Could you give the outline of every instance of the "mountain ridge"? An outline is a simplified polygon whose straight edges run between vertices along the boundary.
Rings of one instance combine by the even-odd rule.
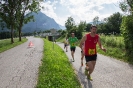
[[[41,30],[42,31],[52,29],[56,29],[57,30],[61,29],[59,25],[59,24],[56,23],[54,19],[47,16],[43,13],[41,12],[37,12],[39,13],[31,13],[33,14],[30,14],[34,16],[34,20],[36,21],[32,22],[34,21],[29,22],[22,27],[22,32],[29,32],[40,31]]]

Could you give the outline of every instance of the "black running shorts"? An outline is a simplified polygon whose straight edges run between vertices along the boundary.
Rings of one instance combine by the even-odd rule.
[[[75,52],[76,47],[70,47],[70,50]]]
[[[67,45],[68,44],[65,44],[65,48]]]
[[[86,62],[92,61],[96,61],[97,59],[97,54],[95,55],[89,56],[85,55]]]

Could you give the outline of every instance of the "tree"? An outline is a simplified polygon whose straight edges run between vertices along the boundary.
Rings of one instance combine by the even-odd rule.
[[[61,32],[61,36],[65,37],[66,35],[66,30],[64,30]]]
[[[25,23],[26,24],[32,20],[33,20],[34,16],[33,18],[33,15],[31,15],[32,12],[36,12],[37,13],[40,9],[39,1],[44,1],[42,0],[18,0],[17,8],[16,15],[17,20],[16,18],[17,24],[17,29],[19,33],[19,41],[21,41],[21,33],[22,27]],[[29,15],[28,13],[25,17],[25,15],[28,10]]]
[[[120,34],[120,27],[122,20],[122,15],[118,12],[113,14],[109,17],[108,18],[104,18],[104,21],[98,25],[98,33],[104,33],[108,35],[109,34],[113,34],[111,33],[116,34]]]
[[[60,35],[63,30],[61,29],[57,31],[59,34]]]
[[[84,29],[88,32],[89,32],[92,25],[93,24],[88,23],[87,25],[86,23],[86,28]]]
[[[16,29],[18,30],[19,34],[19,39],[21,42],[21,29],[23,25],[23,24],[29,22],[32,18],[33,20],[33,16],[29,16],[25,17],[25,15],[27,11],[30,12],[37,12],[39,9],[39,1],[43,1],[41,0],[14,0],[16,1],[12,0],[2,0],[4,1],[0,1],[0,18],[5,22],[8,29],[11,29],[11,43],[14,43],[13,38],[13,30]]]
[[[66,20],[65,25],[67,32],[68,32],[72,29],[75,24],[75,22],[73,18],[72,17],[68,17],[67,22]]]
[[[126,55],[129,57],[129,61],[133,61],[132,56],[133,58],[133,39],[132,41],[133,37],[133,29],[132,31],[133,27],[133,0],[124,0],[124,1],[120,3],[120,7],[122,11],[131,13],[126,16],[124,16],[122,21],[121,28],[121,34],[123,35],[124,39],[125,47],[126,51]]]
[[[129,14],[133,14],[133,0],[124,0],[122,1],[121,1],[119,5],[122,11],[125,12],[129,12]]]
[[[120,27],[122,20],[122,15],[118,12],[116,13],[115,13],[108,18],[108,22],[107,22],[110,27],[110,32],[113,33],[114,32],[120,34]]]
[[[17,9],[18,9],[16,12],[16,16],[17,20],[16,18],[17,24],[17,29],[19,32],[19,41],[21,41],[21,31],[23,24],[28,22],[29,21],[31,20],[29,19],[33,19],[33,16],[27,15],[29,16],[25,16],[26,11],[28,10],[29,12],[30,13],[34,11],[34,9],[37,9],[38,11],[38,6],[39,2],[35,2],[34,0],[19,0],[17,5]]]
[[[67,37],[71,37],[71,33],[75,33],[75,36],[78,37],[77,34],[78,27],[76,25],[72,27],[71,30],[69,30],[68,34],[67,32]]]
[[[15,2],[12,0],[4,0],[0,1],[0,15],[1,21],[5,22],[7,28],[10,29],[11,29],[11,43],[14,43],[13,36],[13,31],[15,28],[15,15],[16,11],[14,10],[16,10],[16,6],[17,2],[15,0]]]
[[[81,39],[83,37],[82,33],[83,33],[86,27],[86,22],[84,21],[80,21],[79,25],[78,23],[77,35],[78,39]]]
[[[97,15],[93,20],[93,25],[97,26],[99,21],[99,17]]]
[[[83,32],[85,30],[86,26],[86,22],[84,21],[80,21],[80,22],[78,26],[78,30],[79,32]]]
[[[133,29],[132,31],[133,27],[133,19],[130,18],[133,18],[133,15],[128,15],[130,16],[123,17],[121,28],[121,32],[124,38],[125,47],[126,51],[126,55],[130,57],[133,57],[133,39],[132,41],[133,37]]]

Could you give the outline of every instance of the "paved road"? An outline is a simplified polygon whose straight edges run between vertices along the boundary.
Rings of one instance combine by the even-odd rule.
[[[133,66],[123,62],[117,60],[109,57],[98,54],[98,57],[95,69],[92,75],[93,81],[89,81],[84,74],[84,70],[85,66],[81,67],[80,63],[81,52],[79,47],[76,48],[75,57],[75,62],[71,62],[72,61],[72,57],[71,56],[69,46],[68,48],[69,52],[66,52],[66,54],[68,57],[70,61],[75,69],[76,72],[82,84],[83,88],[133,88]],[[56,43],[62,48],[63,50],[63,44],[61,43]],[[65,50],[64,51],[65,53]]]
[[[34,88],[37,82],[36,82],[38,75],[38,68],[42,58],[43,46],[43,40],[42,40],[38,38],[28,37],[28,41],[25,43],[13,48],[2,53],[0,53],[0,88]],[[31,40],[35,46],[31,48],[28,48],[28,45]]]

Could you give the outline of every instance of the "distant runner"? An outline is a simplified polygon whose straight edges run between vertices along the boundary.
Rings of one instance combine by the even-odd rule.
[[[66,47],[66,52],[68,52],[68,48],[67,50],[68,46],[67,48],[68,44],[68,40],[67,37],[64,41],[64,50]]]
[[[75,60],[74,59],[74,55],[76,47],[76,42],[78,41],[77,37],[75,37],[74,33],[71,33],[71,36],[73,37],[69,37],[68,41],[69,41],[71,53],[73,59],[73,63]]]

